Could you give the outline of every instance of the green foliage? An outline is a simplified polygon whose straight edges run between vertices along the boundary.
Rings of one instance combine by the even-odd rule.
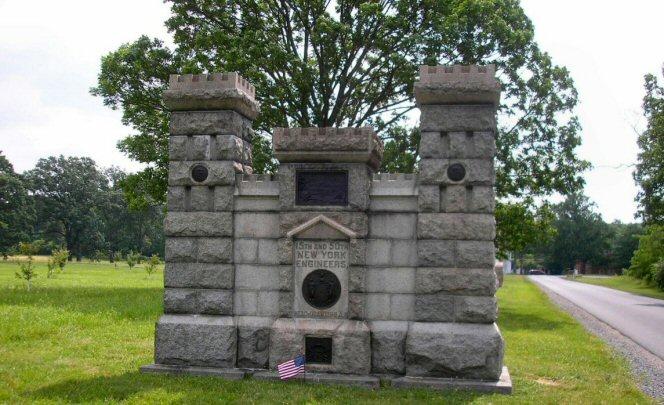
[[[649,283],[659,282],[662,276],[661,273],[662,269],[661,262],[664,261],[664,225],[650,225],[645,228],[645,234],[640,237],[638,247],[631,260],[631,265],[629,271],[629,275],[644,280]]]
[[[30,291],[31,289],[31,285],[32,281],[36,276],[35,270],[32,257],[30,257],[27,261],[19,263],[19,267],[20,271],[15,273],[15,275],[17,278],[25,280],[27,283],[27,290]]]
[[[6,258],[10,251],[18,242],[30,239],[32,232],[34,220],[34,206],[26,188],[24,180],[21,176],[14,172],[12,165],[0,151],[0,255]]]
[[[127,254],[125,259],[127,264],[130,269],[133,269],[134,266],[140,263],[141,257],[140,253],[132,251],[129,251]]]
[[[93,251],[103,244],[103,236],[101,232],[104,192],[107,188],[107,181],[92,159],[60,156],[40,159],[35,168],[27,172],[25,176],[34,197],[39,220],[36,227],[39,234],[65,246],[77,260],[81,259],[85,251]]]
[[[19,271],[15,273],[16,278],[22,279],[27,282],[27,290],[30,291],[31,287],[32,280],[36,277],[35,269],[33,263],[33,255],[37,253],[40,247],[39,244],[32,243],[28,242],[19,242],[19,252],[23,255],[27,255],[27,261],[19,262]]]
[[[639,240],[639,236],[643,234],[644,230],[642,225],[637,223],[632,223],[624,224],[617,221],[608,225],[611,235],[609,242],[608,263],[608,267],[614,269],[629,269],[632,256],[638,246]]]
[[[658,84],[657,78],[650,74],[645,77],[646,95],[643,102],[644,114],[647,120],[647,128],[638,138],[637,142],[640,150],[638,155],[636,169],[634,173],[634,178],[640,189],[636,198],[639,205],[639,210],[638,214],[646,224],[664,224],[664,166],[661,162],[664,162],[664,87]],[[664,67],[662,73],[664,76]]]
[[[561,203],[554,206],[555,219],[553,223],[555,230],[555,235],[550,243],[541,247],[545,258],[546,267],[551,271],[558,274],[573,268],[576,261],[586,262],[594,266],[607,266],[607,253],[609,249],[610,231],[608,226],[595,211],[595,205],[586,197],[581,194],[573,194]]]
[[[254,165],[257,173],[273,170],[273,159],[266,139],[272,127],[299,126],[373,126],[387,142],[383,170],[414,171],[418,157],[415,129],[399,127],[406,124],[404,118],[414,107],[412,89],[420,64],[496,64],[503,89],[498,138],[497,196],[529,208],[531,218],[538,218],[538,208],[526,200],[533,197],[572,193],[582,186],[581,172],[589,165],[575,156],[575,148],[580,144],[579,125],[573,113],[578,97],[567,69],[553,64],[549,55],[541,51],[534,40],[534,28],[516,0],[469,0],[433,1],[395,0],[376,2],[301,0],[284,3],[271,0],[231,0],[220,2],[205,0],[171,0],[172,15],[165,24],[173,34],[175,49],[170,50],[160,41],[142,37],[103,57],[97,85],[91,93],[102,98],[106,106],[123,111],[123,123],[135,130],[118,145],[128,156],[147,165],[146,169],[127,178],[122,184],[132,206],[145,206],[165,200],[167,171],[168,115],[160,99],[170,73],[193,73],[236,70],[255,85],[263,109],[255,125],[260,135],[254,143]],[[501,236],[515,236],[517,241],[498,242],[508,246],[534,234],[531,229],[520,229],[515,217],[510,234],[502,231]]]
[[[47,278],[54,278],[55,276],[55,270],[57,269],[57,265],[53,259],[54,258],[50,257],[47,262]]]
[[[495,211],[497,230],[496,239],[499,257],[505,258],[506,252],[532,253],[533,247],[546,245],[551,242],[556,230],[553,227],[554,215],[549,205],[545,204],[539,207],[535,207],[531,200],[526,203],[512,202],[503,203],[497,202]]]
[[[652,281],[660,290],[664,291],[664,259],[660,259],[657,263],[654,264],[651,270],[652,277]]]
[[[401,126],[392,126],[385,130],[386,134],[384,137],[384,151],[382,165],[380,171],[390,173],[413,173],[416,169],[417,159],[419,152],[420,133],[419,128],[413,128],[409,129]]]
[[[58,267],[60,272],[64,271],[64,267],[65,267],[68,261],[70,254],[70,253],[67,249],[63,248],[56,250],[52,253],[51,258],[53,260],[54,264]]]
[[[152,255],[146,262],[145,266],[145,270],[149,277],[153,272],[154,272],[161,263],[161,262],[160,258],[156,255]]]

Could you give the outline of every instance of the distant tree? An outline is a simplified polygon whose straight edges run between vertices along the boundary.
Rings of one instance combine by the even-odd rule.
[[[86,252],[93,252],[103,243],[102,226],[102,210],[104,199],[104,191],[107,187],[107,180],[91,158],[68,157],[60,156],[40,159],[34,168],[24,174],[34,196],[39,222],[36,230],[47,239],[64,243],[71,254],[79,261]]]
[[[569,196],[561,203],[554,206],[555,219],[553,225],[555,232],[552,242],[544,248],[547,268],[556,274],[573,268],[577,260],[599,266],[606,265],[610,233],[608,226],[595,211],[595,206],[589,199],[581,194],[577,193]]]
[[[147,256],[154,254],[163,254],[164,245],[163,228],[163,221],[164,215],[163,206],[143,206],[131,207],[126,200],[121,184],[127,177],[126,173],[116,168],[106,169],[106,175],[109,181],[103,214],[105,225],[105,239],[110,261],[114,262],[118,252],[126,253],[134,249]]]
[[[646,227],[645,232],[639,239],[638,247],[631,260],[631,265],[628,274],[639,279],[643,279],[648,282],[654,282],[657,275],[661,268],[657,263],[664,260],[664,225],[653,224]]]
[[[639,241],[639,236],[643,234],[644,230],[642,225],[637,223],[630,223],[626,224],[617,221],[609,224],[611,235],[609,242],[608,268],[617,270],[629,268],[631,259],[635,250],[637,249]]]
[[[577,103],[577,94],[567,69],[556,65],[534,40],[534,27],[516,0],[462,0],[440,1],[396,0],[366,2],[309,0],[282,2],[271,0],[233,0],[218,2],[203,0],[170,0],[172,14],[165,24],[173,34],[175,47],[172,51],[160,41],[143,36],[103,57],[97,85],[92,90],[108,107],[123,110],[122,122],[135,131],[119,143],[119,148],[132,158],[145,164],[146,168],[122,181],[131,206],[145,206],[165,201],[168,158],[168,113],[161,101],[170,73],[195,73],[217,71],[238,71],[255,85],[263,109],[255,125],[260,135],[254,143],[254,170],[259,173],[273,168],[268,139],[272,126],[373,126],[387,142],[384,170],[414,171],[418,157],[415,132],[403,119],[415,107],[412,90],[420,64],[496,64],[503,89],[498,145],[497,186],[498,197],[524,207],[530,223],[538,221],[537,198],[557,193],[567,195],[582,187],[581,174],[588,164],[577,157],[574,149],[580,144],[579,125],[573,111]],[[512,223],[511,232],[500,232],[501,238],[533,237],[532,229],[521,229],[515,218],[498,224]],[[518,243],[506,240],[503,245]]]
[[[34,207],[33,202],[29,195],[21,176],[15,173],[12,165],[0,150],[0,255],[6,258],[10,250],[21,241],[28,241],[32,236],[32,232],[34,220]]]
[[[639,189],[636,199],[639,205],[638,215],[642,218],[646,225],[655,223],[664,224],[664,88],[659,84],[656,75],[648,74],[645,78],[646,95],[643,102],[644,114],[647,120],[647,126],[645,131],[639,135],[638,140],[639,151],[634,178]],[[661,74],[664,74],[664,66]]]

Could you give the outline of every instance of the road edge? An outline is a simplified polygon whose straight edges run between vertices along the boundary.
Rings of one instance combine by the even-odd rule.
[[[528,281],[537,286],[556,306],[572,316],[589,332],[603,341],[619,356],[625,359],[640,389],[646,394],[660,403],[664,404],[664,360],[646,349],[608,324],[599,319],[571,301],[556,293],[540,283],[534,281],[527,277]]]

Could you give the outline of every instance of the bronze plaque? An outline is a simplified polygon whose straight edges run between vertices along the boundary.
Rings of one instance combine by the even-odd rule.
[[[313,337],[305,336],[305,358],[307,363],[332,364],[332,339],[328,337]]]
[[[319,309],[326,309],[332,307],[339,299],[341,291],[341,286],[339,280],[335,274],[328,270],[322,269],[317,269],[308,274],[304,279],[302,287],[302,294],[306,302],[313,307]]]
[[[296,171],[296,205],[314,205],[327,206],[334,205],[343,206],[348,205],[348,173],[345,171]]]

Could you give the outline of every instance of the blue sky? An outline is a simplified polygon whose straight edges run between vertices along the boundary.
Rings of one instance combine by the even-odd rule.
[[[160,0],[66,1],[53,2],[30,0],[0,0],[0,105],[0,147],[19,172],[33,167],[38,158],[56,154],[90,156],[103,166],[115,165],[133,171],[141,167],[118,152],[115,144],[131,130],[120,124],[120,112],[103,107],[100,99],[89,96],[89,88],[95,85],[101,56],[142,34],[169,39],[163,24],[169,13],[169,7]],[[605,220],[631,221],[636,207],[633,200],[637,190],[630,175],[636,158],[636,132],[644,128],[640,109],[643,92],[643,74],[660,72],[664,57],[664,26],[660,23],[664,10],[664,2],[660,0],[634,0],[628,3],[615,1],[525,0],[521,4],[536,26],[536,37],[542,48],[551,54],[555,62],[569,67],[576,84],[581,102],[577,111],[583,127],[583,144],[578,154],[593,163],[594,169],[586,173],[586,192],[596,203]]]

